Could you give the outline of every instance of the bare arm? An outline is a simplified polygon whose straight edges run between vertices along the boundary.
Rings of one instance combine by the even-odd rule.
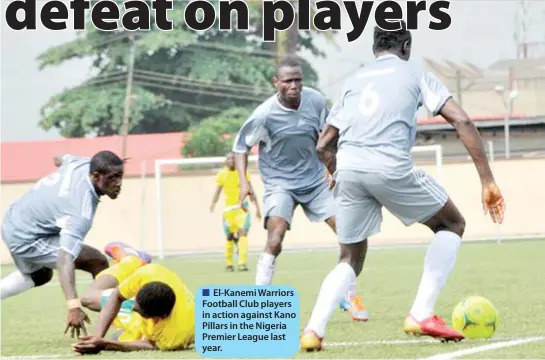
[[[74,300],[78,299],[75,283],[75,271],[74,256],[67,252],[61,248],[58,255],[57,260],[57,267],[59,275],[59,281],[63,290],[65,297],[67,301]]]
[[[210,206],[210,210],[213,211],[218,201],[222,190],[222,186],[218,185],[217,186],[215,192],[213,196],[212,201]]]
[[[104,350],[109,351],[131,352],[132,351],[155,350],[156,348],[152,343],[146,340],[135,341],[131,342],[123,342],[112,340],[104,340]]]
[[[481,137],[473,122],[472,122],[467,114],[453,99],[449,99],[441,109],[440,114],[452,125],[453,125],[461,141],[464,145],[472,159],[476,167],[482,184],[484,185],[494,182],[494,178],[489,164],[484,145]]]
[[[336,158],[337,148],[339,136],[339,130],[335,127],[329,124],[326,124],[321,132],[317,143],[316,150],[321,160],[327,168],[329,173],[333,175],[336,170]]]
[[[238,172],[239,177],[241,185],[243,183],[249,184],[248,183],[248,181],[246,177],[247,171],[248,154],[246,153],[235,153],[235,166]]]
[[[108,330],[119,311],[121,307],[122,302],[125,300],[117,288],[112,293],[101,311],[97,323],[95,332],[95,336],[102,338],[105,336]]]
[[[256,209],[256,213],[258,217],[261,217],[261,213],[259,205],[259,203],[256,196],[252,185],[251,182],[249,182],[251,190],[250,196],[250,201],[252,202]]]

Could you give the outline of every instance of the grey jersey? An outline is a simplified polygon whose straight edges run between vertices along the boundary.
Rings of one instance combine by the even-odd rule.
[[[246,153],[255,145],[259,144],[259,167],[262,179],[267,189],[276,187],[286,190],[303,193],[312,189],[324,181],[324,175],[325,167],[316,154],[316,146],[320,131],[324,125],[328,114],[328,107],[326,99],[317,91],[307,87],[303,87],[301,95],[301,102],[298,110],[287,109],[279,103],[276,95],[271,97],[259,106],[245,122],[237,135],[233,147],[234,153]]]
[[[47,241],[48,237],[60,235],[60,247],[77,258],[81,249],[84,238],[90,229],[99,202],[99,198],[89,177],[90,169],[90,159],[66,155],[63,158],[63,163],[59,170],[41,179],[25,194],[9,207],[4,220],[3,227],[4,239],[10,249],[20,251],[26,247],[32,247],[37,240]]]
[[[348,79],[344,85],[340,97],[331,110],[327,123],[339,129],[340,134],[337,157],[337,168],[346,170],[388,172],[406,172],[413,166],[411,153],[416,134],[416,115],[420,105],[425,105],[429,111],[436,115],[451,96],[447,88],[431,73],[421,71],[411,64],[393,55],[378,57],[375,63],[362,69]]]

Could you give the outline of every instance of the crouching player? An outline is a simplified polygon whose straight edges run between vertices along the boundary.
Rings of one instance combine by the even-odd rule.
[[[105,252],[117,263],[99,274],[94,282],[82,298],[82,304],[91,310],[100,311],[94,335],[80,337],[80,341],[73,345],[73,350],[80,354],[97,353],[101,351],[174,350],[184,350],[194,343],[194,299],[193,295],[179,277],[172,271],[158,264],[150,264],[152,258],[147,254],[133,249],[122,243],[107,244]],[[118,331],[111,340],[105,339],[106,333],[112,324]]]

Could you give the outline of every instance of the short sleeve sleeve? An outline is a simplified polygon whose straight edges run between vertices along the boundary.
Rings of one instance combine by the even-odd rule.
[[[346,127],[345,121],[343,119],[341,115],[342,111],[343,96],[341,95],[335,102],[330,111],[326,120],[326,123],[340,130],[341,130]]]
[[[57,225],[61,228],[60,235],[60,248],[69,253],[76,259],[79,255],[82,248],[84,239],[91,227],[91,221],[88,219],[83,217],[71,215],[67,215],[57,220]]]
[[[452,95],[446,86],[434,75],[430,72],[423,72],[419,82],[421,102],[434,116],[439,114],[442,108],[445,104],[452,96]]]
[[[245,154],[249,152],[251,148],[267,138],[267,131],[265,127],[265,117],[261,113],[261,109],[257,108],[254,112],[245,122],[239,131],[235,139],[232,150],[233,152]]]

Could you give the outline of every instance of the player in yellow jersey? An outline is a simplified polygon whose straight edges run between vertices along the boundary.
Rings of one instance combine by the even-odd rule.
[[[239,191],[239,177],[238,172],[235,167],[234,156],[233,152],[226,155],[226,166],[216,174],[216,182],[217,186],[209,210],[213,212],[223,189],[225,197],[225,206],[223,214],[223,226],[225,234],[227,238],[225,251],[226,267],[226,271],[234,271],[234,267],[233,260],[235,245],[237,246],[238,254],[238,269],[241,271],[249,271],[246,264],[248,249],[248,242],[247,238],[251,223],[250,214],[248,210],[248,203],[245,203],[245,208],[240,208]],[[249,198],[256,208],[256,216],[259,221],[262,218],[258,201],[254,195]],[[250,175],[247,171],[247,179],[250,180]]]
[[[150,264],[152,258],[147,254],[133,249],[122,243],[112,243],[106,246],[106,253],[115,260],[116,264],[98,274],[90,288],[81,298],[81,304],[91,310],[100,312],[94,335],[80,337],[80,341],[73,345],[73,350],[80,354],[97,353],[101,351],[175,350],[184,350],[194,344],[195,325],[194,320],[194,299],[193,295],[176,273],[158,264]],[[103,338],[112,324],[118,331],[112,340]]]

